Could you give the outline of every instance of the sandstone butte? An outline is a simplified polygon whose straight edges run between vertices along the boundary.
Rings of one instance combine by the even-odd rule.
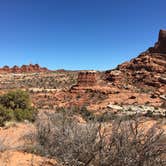
[[[77,82],[78,86],[91,86],[95,85],[97,81],[96,77],[97,77],[96,75],[96,71],[82,71],[78,74],[78,78]]]

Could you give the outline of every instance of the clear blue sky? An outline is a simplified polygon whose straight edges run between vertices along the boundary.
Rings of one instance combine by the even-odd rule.
[[[134,57],[151,46],[157,41],[159,29],[166,29],[166,0],[0,0],[0,66],[7,65],[11,66],[16,64],[19,65],[33,63],[38,63],[51,69],[65,68],[66,69],[97,69],[101,70],[110,69],[121,63]]]

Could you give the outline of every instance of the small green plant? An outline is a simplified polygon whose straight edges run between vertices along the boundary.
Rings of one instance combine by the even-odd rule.
[[[13,110],[9,109],[7,109],[1,105],[0,106],[0,126],[3,126],[4,124],[4,122],[9,121],[12,119],[14,119],[14,117]]]
[[[16,91],[11,91],[6,94],[5,94],[1,96],[0,97],[0,104],[9,109],[15,110],[16,109],[26,109],[31,107],[31,103],[29,94],[27,92],[20,90],[14,90]]]
[[[30,109],[26,109],[22,110],[23,109],[18,109],[14,111],[14,116],[17,121],[21,121],[25,120],[34,121],[35,119],[35,113],[33,108],[28,108]]]
[[[8,92],[8,93],[1,96],[0,97],[0,125],[2,126],[8,121],[21,121],[26,120],[33,121],[35,118],[36,113],[35,109],[31,107],[31,103],[29,94],[27,92],[19,90],[14,91]]]

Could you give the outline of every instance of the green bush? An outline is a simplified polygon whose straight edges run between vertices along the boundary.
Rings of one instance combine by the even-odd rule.
[[[12,91],[7,93],[7,94],[0,96],[0,125],[3,126],[6,121],[10,121],[14,120],[17,121],[21,121],[25,120],[34,121],[35,119],[36,112],[34,108],[31,107],[31,103],[29,94],[27,92],[19,90],[15,90],[17,91]]]
[[[3,126],[4,124],[4,122],[9,121],[13,119],[14,119],[14,117],[13,110],[9,109],[7,109],[1,105],[0,106],[0,126]]]
[[[26,109],[31,107],[31,103],[29,95],[27,92],[19,90],[15,90],[17,91],[13,91],[9,92],[6,94],[2,96],[0,96],[0,105],[1,103],[4,107],[9,108],[14,110],[17,109]]]
[[[16,109],[14,112],[14,116],[17,121],[27,120],[32,121],[36,120],[35,119],[35,115],[36,115],[33,108],[29,109],[31,108],[27,109],[23,109],[25,110],[20,109]]]

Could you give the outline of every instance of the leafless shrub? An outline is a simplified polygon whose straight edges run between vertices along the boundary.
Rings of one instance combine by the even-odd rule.
[[[89,121],[83,124],[76,122],[70,114],[66,112],[60,113],[47,113],[43,114],[42,118],[38,118],[36,123],[37,129],[37,133],[36,137],[37,141],[37,152],[47,157],[59,159],[59,162],[64,165],[75,166],[123,166],[121,165],[130,166],[154,166],[158,165],[162,166],[166,164],[166,145],[164,141],[164,131],[160,129],[157,125],[153,125],[153,126],[146,129],[144,124],[141,120],[137,118],[125,121],[118,120],[114,120],[111,127],[109,132],[104,131],[104,125],[94,121]]]
[[[166,155],[166,143],[161,140],[165,137],[163,129],[160,129],[155,123],[153,126],[146,129],[145,127],[145,123],[136,118],[135,119],[126,121],[125,122],[119,121],[115,121],[113,124],[112,131],[109,142],[103,152],[104,154],[103,161],[104,165],[109,165],[122,166],[120,165],[131,166],[135,165],[138,166],[149,166],[164,165],[166,164],[166,160],[164,155]]]
[[[96,152],[97,154],[98,148],[98,133],[99,125],[96,123],[81,124],[74,121],[73,117],[68,114],[64,113],[59,113],[51,114],[47,113],[47,115],[44,120],[38,119],[37,121],[37,125],[38,131],[37,138],[39,145],[39,151],[44,155],[50,157],[54,157],[59,158],[62,163],[66,165],[88,165],[95,157]]]

